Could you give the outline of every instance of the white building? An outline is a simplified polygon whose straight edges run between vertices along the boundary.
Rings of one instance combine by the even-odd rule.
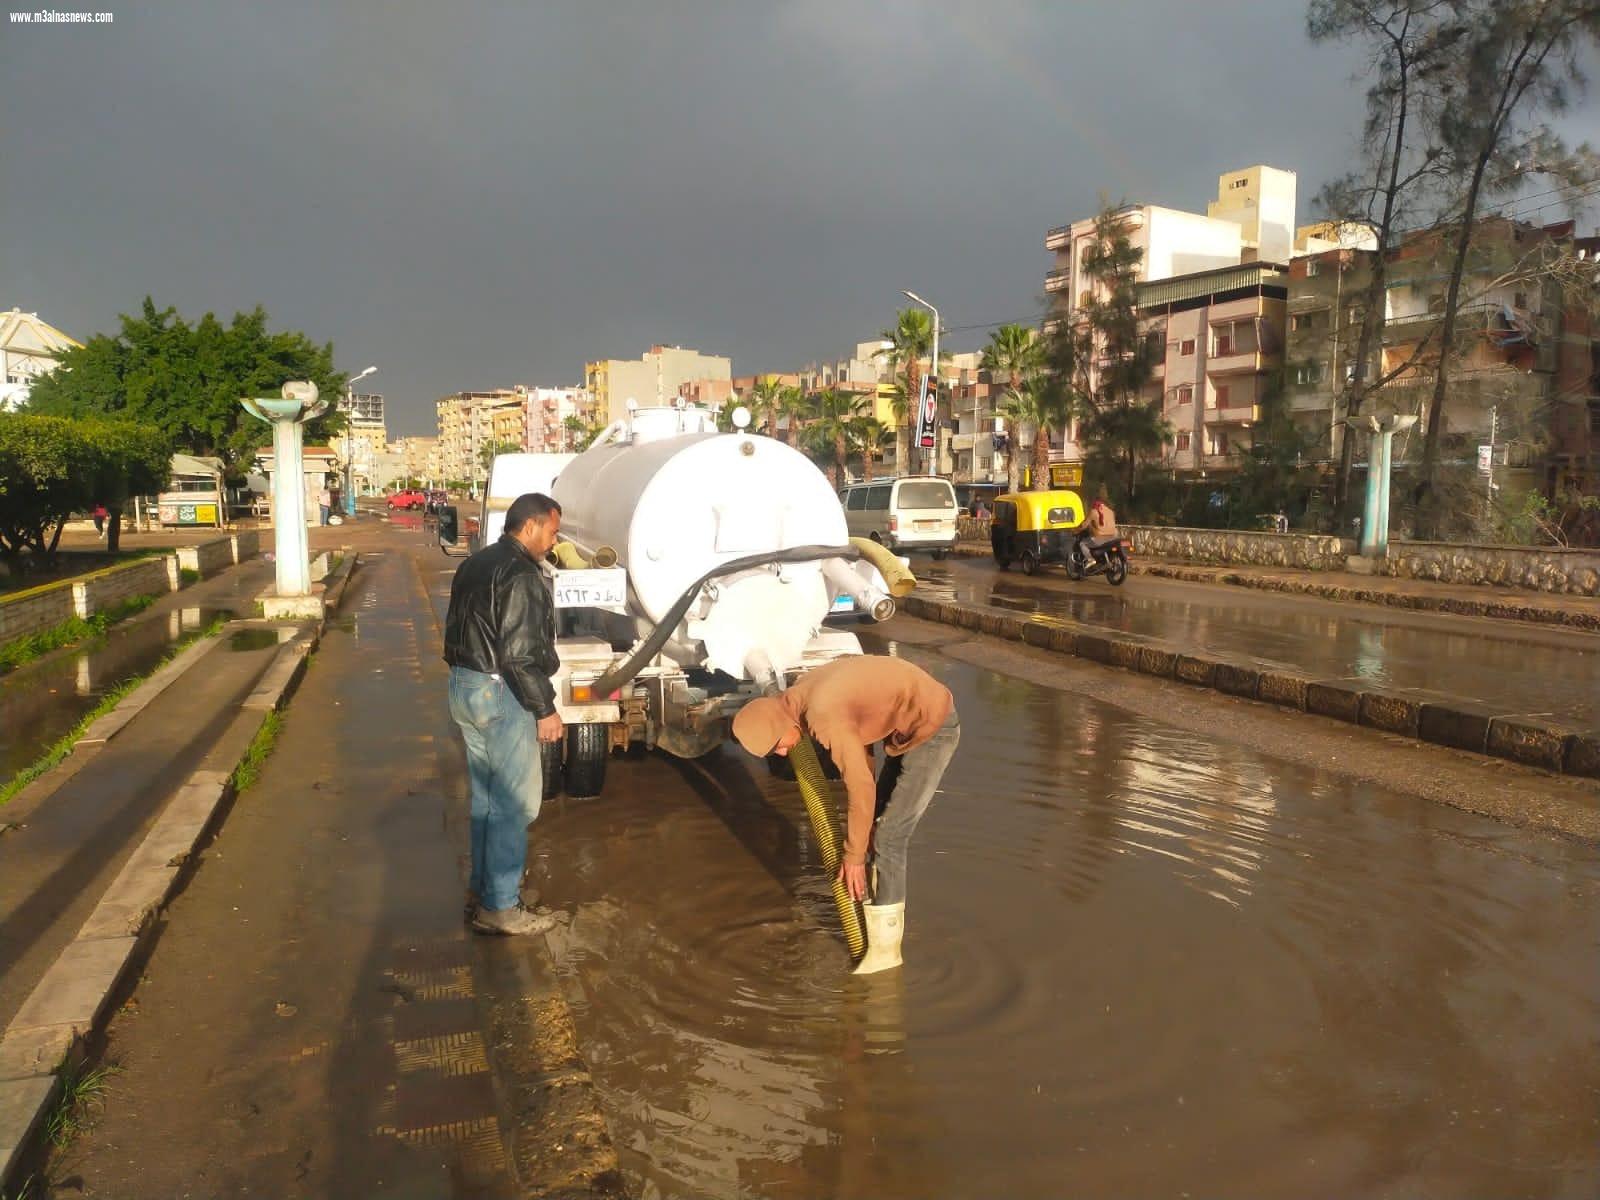
[[[13,411],[26,403],[33,380],[52,371],[56,366],[60,354],[71,348],[81,348],[81,343],[40,319],[36,313],[25,313],[16,307],[0,314],[0,376],[0,411]]]

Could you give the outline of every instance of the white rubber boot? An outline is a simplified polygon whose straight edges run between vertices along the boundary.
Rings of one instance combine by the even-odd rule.
[[[861,961],[854,969],[854,974],[870,974],[898,967],[902,964],[901,946],[904,929],[904,902],[887,905],[865,905],[863,909],[866,927],[867,949]]]

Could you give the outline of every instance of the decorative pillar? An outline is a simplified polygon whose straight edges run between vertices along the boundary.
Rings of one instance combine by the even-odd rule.
[[[303,464],[303,424],[325,412],[328,402],[318,399],[318,390],[312,382],[292,382],[284,384],[281,398],[242,398],[241,405],[252,415],[272,425],[275,462],[272,487],[277,597],[303,597],[311,593],[307,532],[305,486]]]

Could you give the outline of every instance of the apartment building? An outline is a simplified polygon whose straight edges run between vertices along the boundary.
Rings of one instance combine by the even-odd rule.
[[[436,482],[441,479],[438,438],[413,436],[396,439],[388,445],[388,455],[399,460],[401,477]]]
[[[1255,262],[1144,283],[1137,290],[1143,331],[1159,349],[1152,375],[1151,396],[1161,398],[1163,416],[1175,432],[1164,461],[1179,472],[1217,471],[1235,465],[1234,456],[1252,445],[1253,427],[1260,420],[1262,399],[1280,375],[1284,359],[1289,267],[1275,263]]]
[[[523,428],[520,440],[524,448],[531,452],[552,453],[564,451],[570,438],[565,421],[578,416],[586,406],[586,394],[581,387],[518,387],[517,392],[522,395]]]
[[[525,426],[521,394],[515,389],[499,389],[491,391],[463,391],[442,397],[436,404],[441,471],[446,479],[452,481],[473,481],[485,475],[481,452],[492,442],[510,443],[520,447]]]
[[[7,312],[0,312],[0,412],[13,411],[26,403],[33,380],[55,369],[59,355],[72,348],[81,348],[81,343],[40,319],[37,313],[25,313],[16,307]]]
[[[1341,453],[1345,434],[1343,393],[1355,375],[1357,349],[1375,257],[1375,250],[1339,246],[1324,238],[1309,237],[1304,244],[1315,248],[1296,256],[1289,265],[1284,387],[1286,404],[1296,428],[1308,443],[1306,454],[1311,461],[1333,462]],[[1381,362],[1381,346],[1373,346],[1364,378],[1377,379]]]
[[[592,398],[597,418],[608,422],[625,418],[629,399],[641,407],[654,407],[668,404],[681,395],[711,395],[709,384],[724,383],[728,386],[721,399],[731,395],[731,359],[676,346],[656,345],[638,360],[602,360],[586,364],[585,389]]]

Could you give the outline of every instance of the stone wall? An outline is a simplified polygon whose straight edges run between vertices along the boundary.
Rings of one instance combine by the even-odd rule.
[[[1600,551],[1508,546],[1480,546],[1440,543],[1390,541],[1387,559],[1374,563],[1377,573],[1398,577],[1472,585],[1517,587],[1555,593],[1600,596]]]
[[[175,551],[180,568],[195,572],[202,578],[208,578],[221,570],[233,565],[235,561],[235,550],[232,537],[223,537],[193,545],[180,547]]]
[[[62,580],[0,598],[0,644],[46,630],[75,616],[86,619],[131,597],[164,594],[179,587],[179,567],[176,555],[167,554],[110,567],[71,579]]]
[[[1313,570],[1344,570],[1346,558],[1355,550],[1354,543],[1346,539],[1325,535],[1139,526],[1123,526],[1123,532],[1131,538],[1136,554],[1215,565],[1247,565],[1285,567]]]
[[[252,529],[241,531],[231,536],[234,563],[241,563],[258,555],[260,546],[260,534],[258,530]]]

